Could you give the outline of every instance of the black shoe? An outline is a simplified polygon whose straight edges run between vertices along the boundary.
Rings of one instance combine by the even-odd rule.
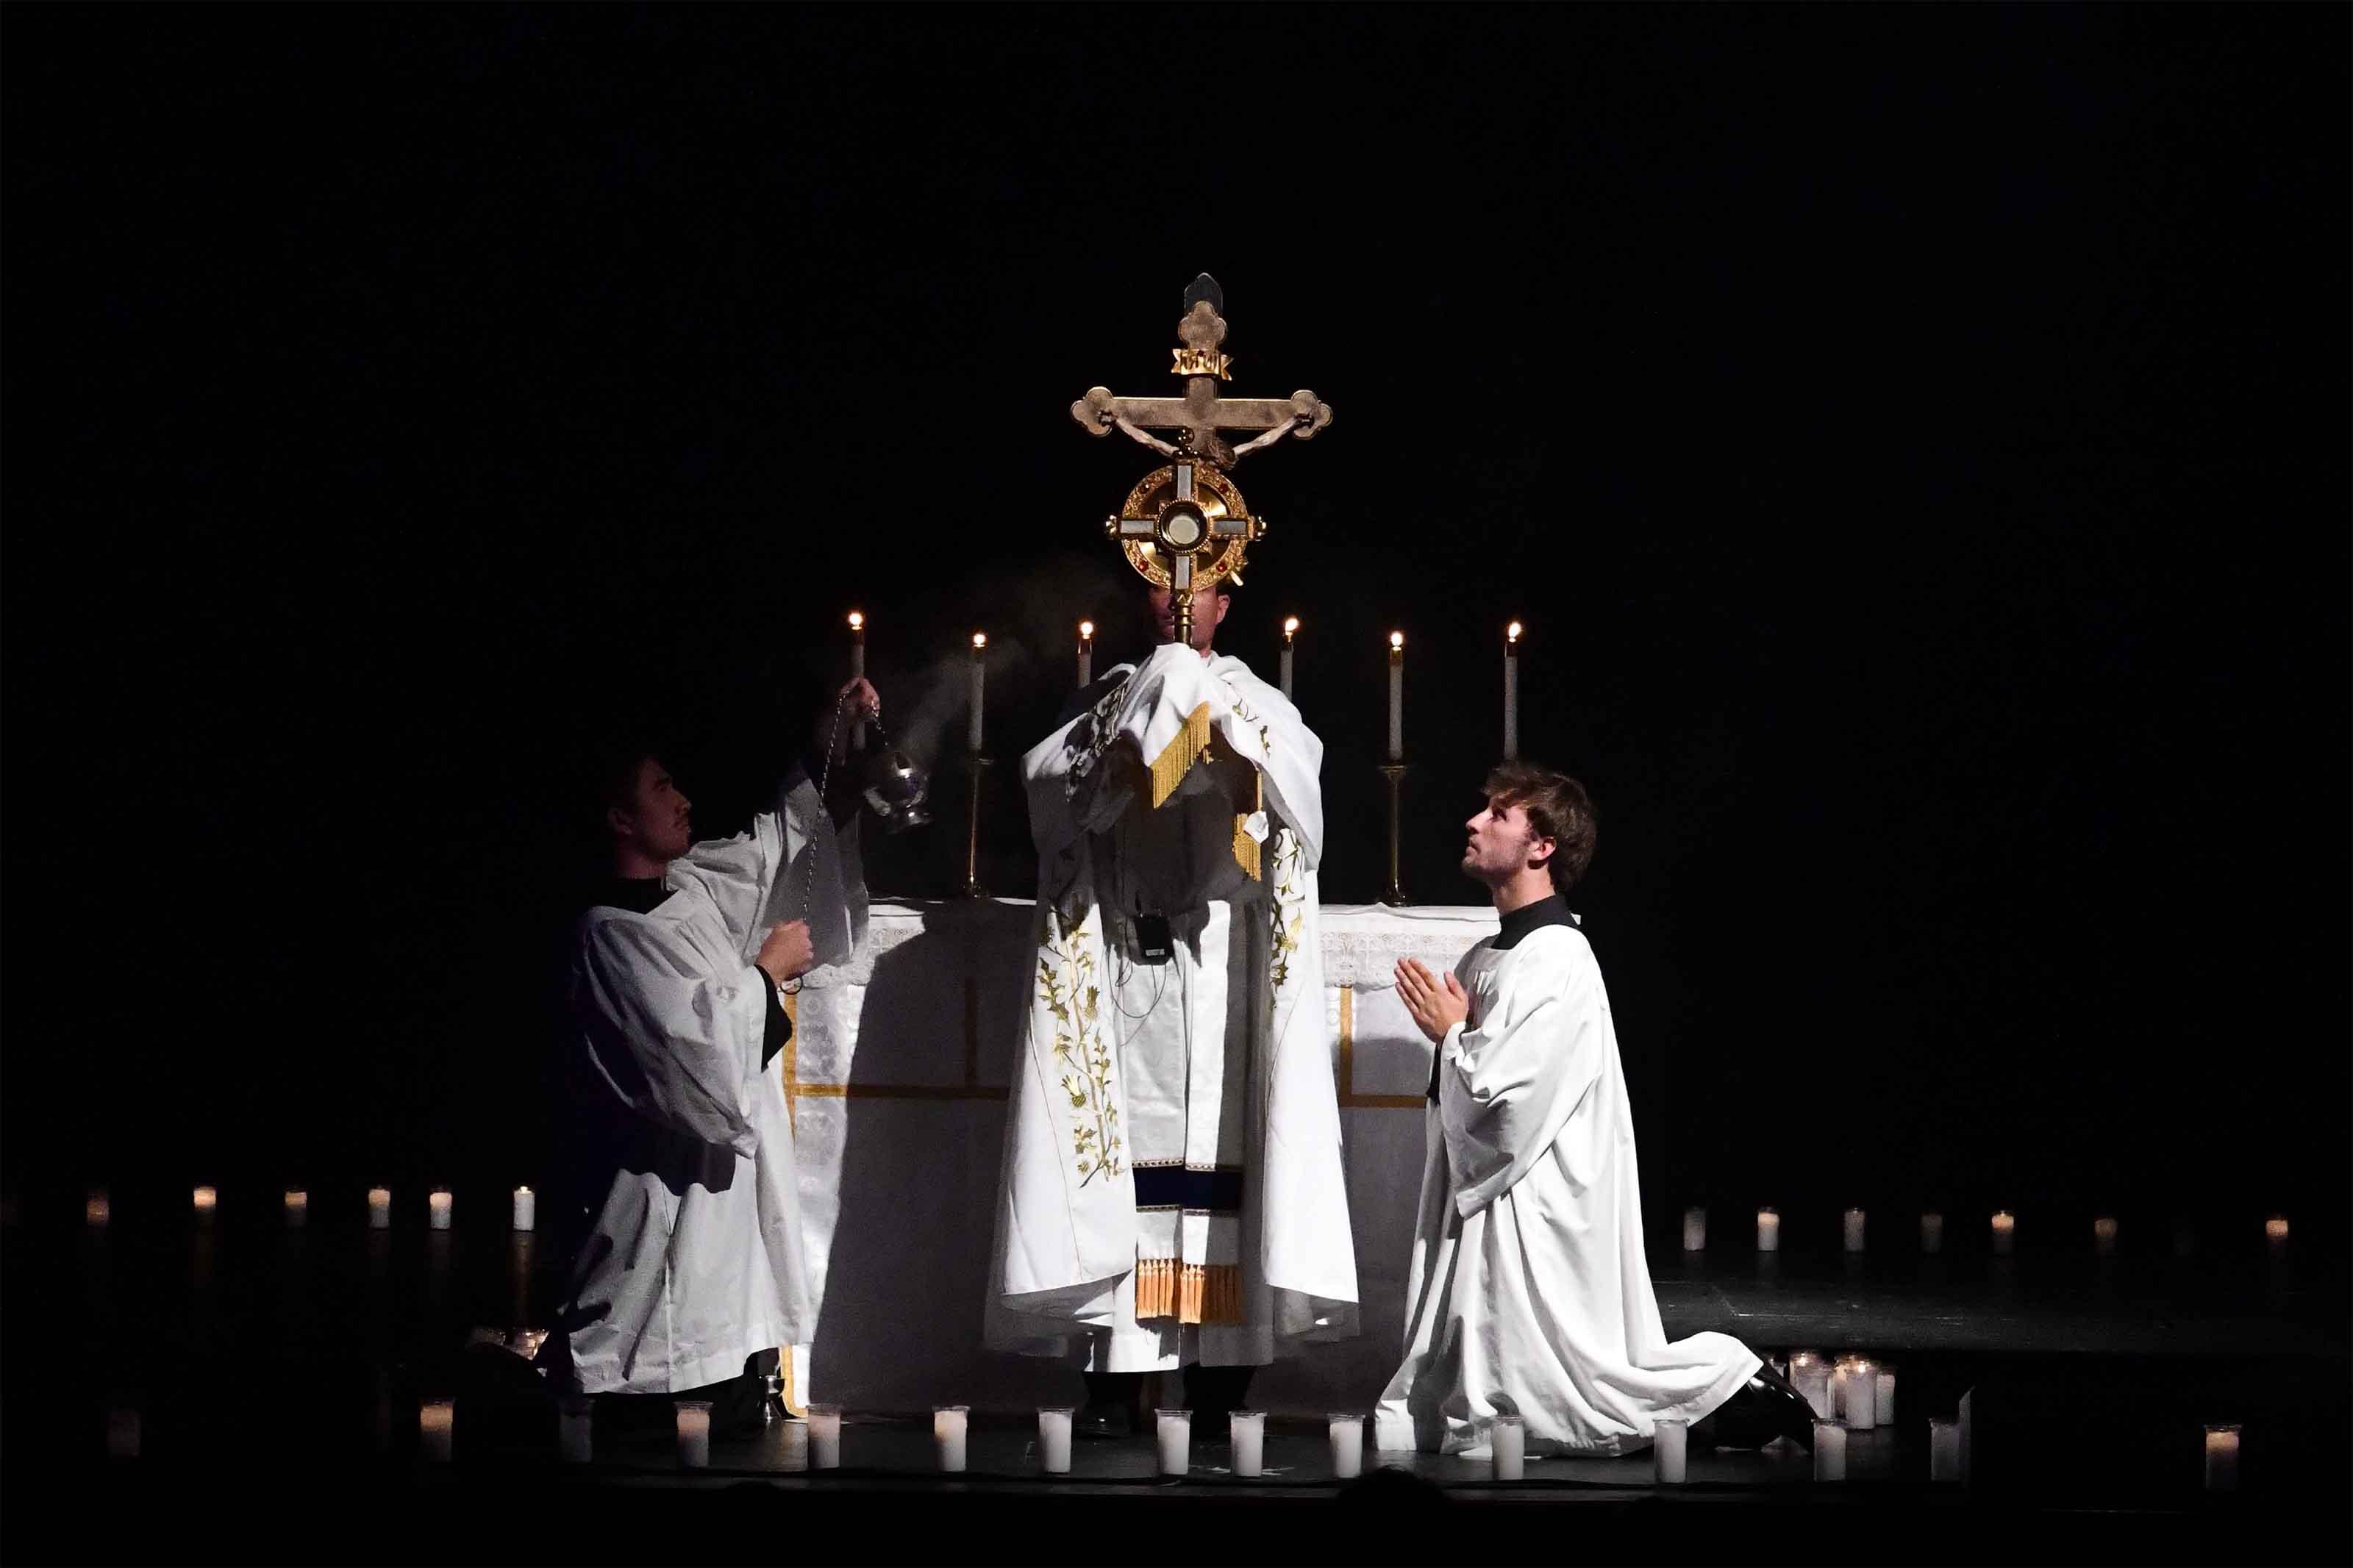
[[[1183,1367],[1184,1404],[1192,1413],[1193,1430],[1213,1436],[1224,1430],[1232,1410],[1243,1407],[1255,1366],[1208,1366],[1196,1363]]]
[[[1761,1448],[1777,1436],[1785,1437],[1809,1452],[1813,1447],[1813,1413],[1810,1405],[1780,1373],[1767,1363],[1700,1426],[1709,1427],[1715,1446],[1725,1448]]]
[[[1132,1437],[1142,1429],[1141,1410],[1144,1376],[1138,1373],[1084,1373],[1088,1398],[1074,1417],[1073,1435],[1078,1437],[1107,1439]]]

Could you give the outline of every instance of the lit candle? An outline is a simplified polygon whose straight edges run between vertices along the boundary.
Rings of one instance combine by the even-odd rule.
[[[1229,1432],[1232,1453],[1232,1471],[1238,1478],[1256,1478],[1262,1475],[1265,1412],[1236,1410],[1229,1415]]]
[[[1957,1483],[1960,1479],[1960,1436],[1957,1421],[1933,1417],[1929,1423],[1930,1443],[1929,1479],[1933,1483]]]
[[[194,1188],[193,1202],[194,1212],[200,1224],[210,1224],[215,1215],[217,1204],[216,1189],[209,1185],[200,1185]]]
[[[1778,1252],[1780,1218],[1776,1209],[1768,1206],[1758,1209],[1757,1219],[1757,1249],[1760,1252]]]
[[[1923,1253],[1930,1255],[1940,1254],[1944,1229],[1944,1217],[1939,1212],[1923,1212],[1920,1220],[1920,1241]]]
[[[1518,667],[1515,646],[1523,629],[1521,623],[1515,620],[1507,626],[1504,663],[1504,724],[1503,756],[1506,761],[1517,759],[1518,753],[1519,721],[1518,708]]]
[[[2235,1491],[2239,1484],[2239,1466],[2242,1427],[2237,1424],[2208,1425],[2204,1429],[2204,1487],[2207,1491]]]
[[[1504,1413],[1493,1416],[1490,1430],[1491,1463],[1493,1478],[1498,1480],[1518,1480],[1525,1478],[1525,1419],[1518,1414]]]
[[[587,1464],[593,1459],[593,1399],[586,1394],[565,1395],[559,1402],[558,1451],[561,1461],[569,1464]]]
[[[108,1411],[106,1431],[107,1454],[111,1459],[128,1460],[139,1458],[141,1453],[142,1434],[142,1414],[137,1409],[118,1408]]]
[[[1682,1485],[1687,1480],[1687,1425],[1683,1419],[1660,1419],[1655,1425],[1652,1447],[1654,1465],[1654,1483],[1662,1485]]]
[[[1049,1474],[1066,1474],[1071,1467],[1072,1428],[1074,1406],[1039,1407],[1038,1414],[1039,1440],[1042,1469]]]
[[[840,1408],[838,1405],[812,1403],[807,1405],[812,1468],[818,1469],[829,1469],[840,1467],[842,1446],[842,1427]]]
[[[1703,1207],[1691,1207],[1684,1211],[1683,1225],[1683,1249],[1687,1252],[1704,1251],[1706,1244],[1706,1210]]]
[[[1997,1256],[2010,1256],[2013,1251],[2016,1223],[2014,1217],[2009,1211],[1998,1211],[1991,1218],[1992,1251]]]
[[[1834,1421],[1817,1420],[1814,1426],[1813,1479],[1818,1481],[1842,1481],[1846,1479],[1847,1432],[1844,1426]]]
[[[419,1443],[423,1458],[429,1462],[447,1463],[451,1459],[454,1422],[454,1404],[447,1399],[423,1401],[418,1411]]]
[[[1402,658],[1403,636],[1401,632],[1392,632],[1389,637],[1388,672],[1388,757],[1390,762],[1402,762],[1404,753],[1402,736],[1402,703],[1403,683]]]
[[[705,1468],[710,1465],[712,1402],[694,1400],[675,1401],[675,1424],[679,1466],[683,1468]]]
[[[853,681],[865,676],[865,618],[860,611],[854,610],[849,613],[848,621],[851,640],[849,664]],[[865,740],[865,722],[860,719],[852,723],[851,744],[862,749]]]
[[[1791,1384],[1807,1402],[1818,1419],[1832,1419],[1835,1414],[1830,1364],[1811,1352],[1799,1352],[1791,1355],[1787,1374]]]
[[[1083,689],[1092,683],[1092,667],[1093,647],[1094,624],[1090,620],[1082,620],[1079,625],[1079,640],[1077,653],[1077,672],[1079,688]]]
[[[514,1189],[512,1197],[512,1228],[518,1232],[533,1232],[535,1227],[535,1193],[525,1184]]]
[[[305,1226],[307,1220],[307,1191],[303,1189],[286,1189],[283,1195],[284,1222],[290,1227]]]
[[[450,1229],[453,1211],[453,1196],[447,1189],[433,1189],[428,1195],[429,1226],[432,1230],[446,1231]]]
[[[1166,1475],[1185,1475],[1189,1471],[1190,1410],[1155,1410],[1155,1420],[1159,1473]]]
[[[962,1472],[966,1468],[967,1454],[968,1406],[963,1405],[934,1406],[934,1433],[937,1463],[940,1470],[952,1473]]]
[[[1282,627],[1283,640],[1279,661],[1279,679],[1280,689],[1286,700],[1294,700],[1293,680],[1293,640],[1301,624],[1297,616],[1285,617]]]
[[[984,727],[983,722],[984,702],[986,633],[976,633],[972,637],[972,651],[969,670],[968,752],[975,756],[980,755],[983,748]]]
[[[1894,1371],[1883,1365],[1873,1373],[1874,1380],[1874,1415],[1876,1423],[1881,1426],[1894,1426],[1895,1421],[1895,1392],[1896,1375]]]
[[[1871,1429],[1876,1426],[1874,1370],[1870,1363],[1856,1357],[1840,1363],[1834,1384],[1834,1405],[1839,1416],[1850,1429]]]
[[[2098,1216],[2094,1221],[2094,1234],[2095,1255],[2102,1257],[2112,1257],[2116,1253],[2118,1228],[2116,1220],[2110,1216]]]
[[[1327,1417],[1333,1471],[1336,1479],[1353,1479],[1361,1473],[1363,1448],[1363,1418],[1360,1414],[1333,1413]]]
[[[780,1448],[780,1469],[795,1473],[806,1472],[810,1468],[810,1438],[807,1422],[799,1418],[787,1416],[779,1423]]]
[[[2267,1252],[2274,1261],[2284,1257],[2289,1237],[2289,1226],[2286,1217],[2274,1215],[2266,1219],[2264,1230]]]
[[[108,1188],[90,1188],[86,1195],[85,1209],[85,1221],[88,1226],[100,1228],[107,1227],[111,1222],[111,1199]]]
[[[1859,1208],[1851,1208],[1843,1213],[1843,1249],[1849,1253],[1862,1253],[1865,1249],[1865,1212]]]
[[[369,1229],[389,1229],[391,1222],[391,1194],[388,1188],[371,1187],[367,1194],[369,1212]]]

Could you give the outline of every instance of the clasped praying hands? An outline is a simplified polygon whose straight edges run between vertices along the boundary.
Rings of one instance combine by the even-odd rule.
[[[1451,972],[1438,976],[1415,959],[1408,957],[1396,965],[1395,977],[1398,989],[1418,1027],[1434,1045],[1440,1043],[1451,1028],[1467,1021],[1470,999]]]

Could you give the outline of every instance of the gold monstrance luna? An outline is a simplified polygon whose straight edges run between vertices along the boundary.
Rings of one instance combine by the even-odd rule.
[[[1240,458],[1292,434],[1305,441],[1331,423],[1332,410],[1310,391],[1300,390],[1287,399],[1221,399],[1217,383],[1230,378],[1230,357],[1220,351],[1226,329],[1221,289],[1206,272],[1185,291],[1172,369],[1186,384],[1182,397],[1121,397],[1098,385],[1071,405],[1071,415],[1090,435],[1105,436],[1115,428],[1172,461],[1141,479],[1105,528],[1136,571],[1155,585],[1172,589],[1173,641],[1191,644],[1193,591],[1199,585],[1239,577],[1248,546],[1266,532],[1265,520],[1252,515],[1227,472]],[[1220,431],[1261,431],[1238,447],[1228,444]],[[1174,431],[1173,442],[1151,434],[1153,430]]]

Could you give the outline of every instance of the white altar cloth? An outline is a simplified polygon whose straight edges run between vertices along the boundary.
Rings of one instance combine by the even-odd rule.
[[[779,1061],[794,1115],[803,1223],[819,1308],[814,1342],[795,1349],[789,1396],[871,1409],[914,1409],[949,1402],[1010,1409],[1077,1398],[1077,1373],[1052,1364],[987,1352],[981,1344],[982,1310],[1010,1067],[1026,1015],[1035,909],[1028,900],[873,904],[864,942],[847,962],[812,972],[795,1003],[795,1038]],[[1370,1407],[1400,1354],[1407,1264],[1423,1154],[1422,1109],[1431,1049],[1409,1019],[1390,981],[1395,963],[1409,954],[1440,970],[1497,928],[1492,907],[1325,905],[1323,915],[1326,1021],[1339,1100],[1364,1332],[1356,1340],[1314,1349],[1260,1372],[1251,1403],[1285,1413]]]

